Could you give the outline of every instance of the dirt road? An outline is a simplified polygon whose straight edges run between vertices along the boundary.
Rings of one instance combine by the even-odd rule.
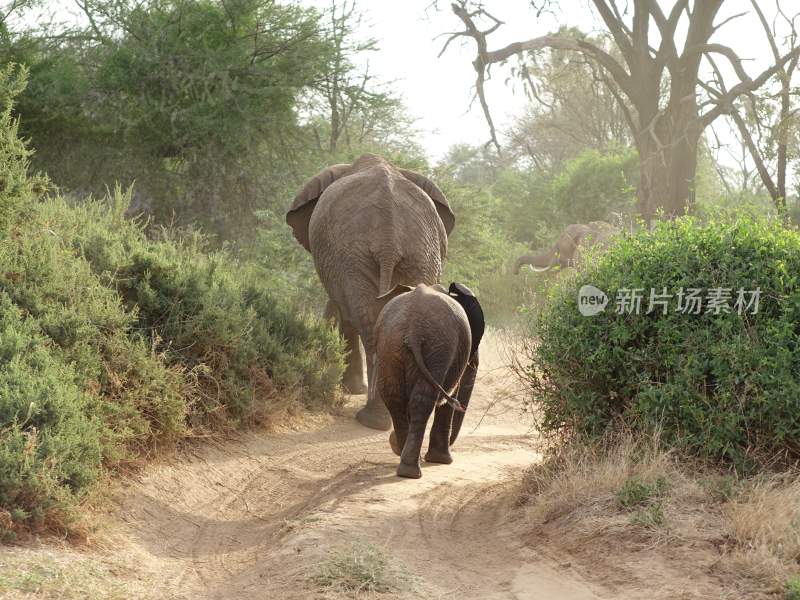
[[[494,339],[490,337],[482,351],[481,373],[452,465],[423,465],[423,479],[407,480],[395,477],[397,458],[389,449],[388,434],[361,427],[352,417],[360,397],[340,416],[327,419],[307,431],[275,434],[251,434],[218,447],[205,448],[172,464],[151,467],[123,493],[107,547],[132,567],[144,591],[173,597],[210,598],[304,598],[337,596],[318,585],[313,576],[333,552],[348,552],[351,547],[379,547],[407,577],[407,584],[388,596],[432,598],[595,598],[586,585],[560,574],[558,564],[523,546],[515,529],[513,501],[520,471],[536,459],[527,423],[511,400],[513,380],[503,365]]]

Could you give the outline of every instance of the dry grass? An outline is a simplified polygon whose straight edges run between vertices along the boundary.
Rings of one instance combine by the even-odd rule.
[[[570,444],[553,453],[544,462],[531,468],[526,474],[522,501],[534,540],[548,539],[556,554],[563,554],[587,565],[587,573],[616,569],[615,584],[623,581],[637,589],[661,590],[653,597],[670,597],[672,579],[681,578],[707,582],[708,588],[685,597],[704,597],[712,589],[718,598],[780,598],[800,600],[800,474],[790,473],[745,479],[707,469],[684,460],[675,454],[661,449],[657,439],[637,439],[625,436],[595,445]]]
[[[375,545],[362,542],[333,550],[322,564],[312,579],[318,586],[352,597],[369,597],[379,594],[393,593],[411,589],[414,585],[414,579],[405,568],[395,563],[385,549]]]
[[[528,516],[533,522],[544,523],[561,516],[584,519],[591,514],[601,515],[625,509],[637,508],[661,499],[668,490],[671,497],[677,496],[695,498],[701,491],[695,482],[683,475],[671,454],[661,449],[657,439],[637,440],[628,436],[594,445],[570,445],[554,454],[546,461],[530,469],[526,475],[525,493],[529,507]],[[643,496],[639,502],[634,499],[637,494]]]
[[[723,505],[722,510],[726,532],[735,543],[735,548],[727,558],[729,569],[765,583],[775,588],[783,588],[789,580],[800,573],[800,477],[795,473],[772,476],[750,482],[739,495]]]
[[[57,599],[125,600],[132,598],[152,598],[149,594],[134,591],[125,583],[120,580],[113,567],[92,559],[85,559],[72,552],[42,551],[33,551],[0,547],[0,599],[49,598]]]

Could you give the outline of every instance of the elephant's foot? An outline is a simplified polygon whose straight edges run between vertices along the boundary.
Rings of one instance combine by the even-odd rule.
[[[394,430],[390,434],[389,439],[389,443],[392,450],[397,456],[401,455],[402,450],[398,444],[396,433]]]
[[[360,374],[359,376],[347,377],[346,375],[342,382],[342,386],[347,394],[360,395],[367,393],[367,388]]]
[[[418,479],[422,477],[422,473],[420,468],[418,464],[411,464],[411,465],[401,462],[399,463],[397,470],[397,476],[402,477]]]
[[[425,456],[425,461],[429,463],[447,464],[451,464],[454,460],[448,450],[444,452],[437,450],[428,450]]]
[[[385,407],[379,405],[377,408],[367,405],[356,413],[356,419],[363,425],[370,428],[386,431],[392,429],[392,422],[389,414]]]

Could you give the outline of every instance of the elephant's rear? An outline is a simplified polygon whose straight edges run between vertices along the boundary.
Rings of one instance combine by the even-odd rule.
[[[381,164],[343,178],[331,185],[321,197],[309,224],[311,250],[319,275],[328,292],[337,302],[346,306],[362,305],[362,294],[368,293],[374,299],[397,284],[415,285],[420,283],[435,284],[440,280],[447,249],[447,234],[431,199],[413,183],[400,175],[387,164]],[[373,324],[378,315],[375,310],[368,318]]]
[[[389,302],[381,313],[376,324],[376,358],[380,367],[382,384],[391,388],[384,391],[392,394],[409,392],[408,385],[420,380],[419,366],[413,356],[413,345],[419,348],[426,367],[435,380],[449,393],[456,385],[467,364],[471,342],[471,335],[466,316],[461,306],[446,294],[424,285],[400,295]]]

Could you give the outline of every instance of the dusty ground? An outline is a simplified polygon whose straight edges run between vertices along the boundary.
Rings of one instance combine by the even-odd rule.
[[[521,471],[537,458],[529,425],[513,403],[513,382],[491,337],[482,350],[481,374],[451,465],[423,465],[423,479],[407,480],[394,476],[398,458],[389,450],[388,434],[363,428],[351,417],[363,398],[356,398],[343,415],[305,424],[304,431],[269,434],[252,433],[221,445],[203,447],[168,464],[154,465],[120,491],[101,540],[74,559],[80,570],[84,561],[113,581],[113,590],[99,597],[212,598],[293,598],[346,597],[356,594],[321,587],[314,577],[332,553],[357,546],[381,549],[403,575],[400,587],[380,597],[520,599],[666,598],[656,569],[649,564],[645,581],[635,576],[635,564],[622,576],[614,576],[613,546],[585,553],[551,529],[539,540],[532,537],[522,509],[516,505]],[[5,560],[10,564],[53,548],[20,548],[6,551]],[[716,597],[707,582],[693,582],[685,597]],[[665,575],[674,582],[675,569],[665,569]]]

